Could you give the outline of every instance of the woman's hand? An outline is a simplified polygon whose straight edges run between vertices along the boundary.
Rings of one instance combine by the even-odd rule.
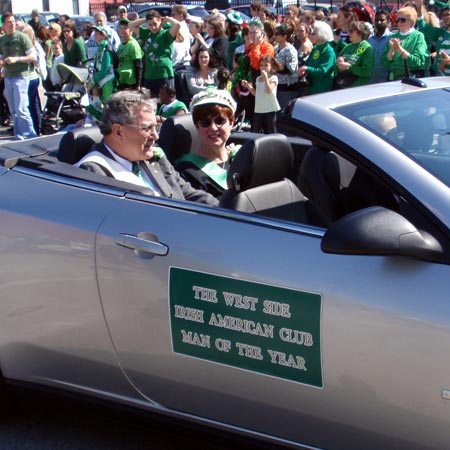
[[[298,72],[298,76],[302,78],[304,77],[307,72],[307,66],[304,65],[304,66],[299,67]]]

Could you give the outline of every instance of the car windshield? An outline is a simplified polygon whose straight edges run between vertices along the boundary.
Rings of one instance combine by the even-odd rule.
[[[440,89],[412,93],[358,103],[342,107],[336,108],[337,112],[356,122],[396,147],[450,187],[450,89]]]

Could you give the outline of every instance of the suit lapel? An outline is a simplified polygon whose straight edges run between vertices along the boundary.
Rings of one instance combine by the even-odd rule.
[[[149,163],[148,161],[144,161],[145,166],[147,170],[148,175],[151,177],[154,184],[160,190],[162,195],[166,197],[172,197],[172,190],[165,177],[162,170],[157,162]]]

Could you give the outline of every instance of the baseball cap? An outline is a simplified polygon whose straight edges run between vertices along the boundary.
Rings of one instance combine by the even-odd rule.
[[[194,95],[190,104],[190,110],[191,112],[196,108],[200,106],[214,104],[222,105],[227,107],[231,109],[234,113],[236,110],[236,103],[229,92],[225,90],[221,90],[214,88],[209,88]]]
[[[106,36],[108,36],[108,31],[105,26],[100,25],[96,25],[92,27],[93,29],[102,33]]]
[[[117,12],[120,11],[127,11],[127,8],[124,6],[122,5],[117,8]]]
[[[124,18],[119,20],[119,24],[128,24],[132,21],[128,20],[130,19]]]

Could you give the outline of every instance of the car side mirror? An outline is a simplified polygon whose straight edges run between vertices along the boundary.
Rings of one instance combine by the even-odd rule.
[[[419,230],[411,223],[401,215],[391,210],[377,206],[356,211],[343,217],[330,226],[323,237],[321,244],[322,251],[326,253],[353,255],[381,255],[386,256],[395,255],[412,257],[416,259],[434,262],[442,262],[443,251],[439,242],[426,231]]]

